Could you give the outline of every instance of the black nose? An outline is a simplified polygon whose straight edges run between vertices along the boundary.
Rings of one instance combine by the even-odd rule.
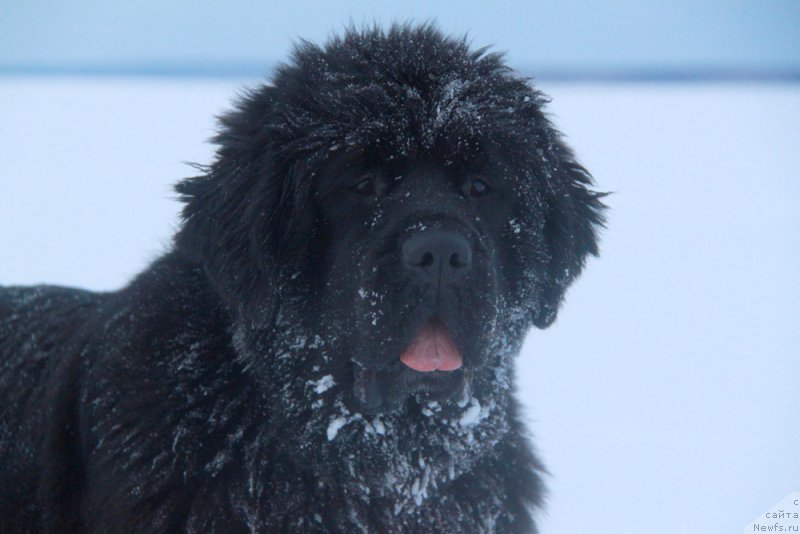
[[[403,261],[406,267],[414,273],[421,281],[438,287],[455,284],[461,281],[471,268],[472,250],[466,238],[460,234],[451,231],[435,230],[430,230],[415,234],[403,243],[402,250]]]

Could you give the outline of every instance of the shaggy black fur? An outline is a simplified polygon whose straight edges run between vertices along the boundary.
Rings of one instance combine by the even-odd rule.
[[[513,360],[529,327],[550,325],[568,285],[580,273],[586,256],[597,252],[596,229],[602,222],[601,196],[590,190],[591,181],[543,113],[544,97],[505,66],[499,56],[446,37],[429,25],[348,31],[322,48],[303,42],[269,84],[252,91],[221,122],[216,161],[199,175],[177,185],[186,205],[173,248],[121,291],[101,294],[54,287],[0,288],[0,532],[532,532],[531,510],[542,502],[541,466],[532,453],[513,396]],[[444,325],[461,352],[464,366],[454,371],[415,372],[398,359],[425,324]]]

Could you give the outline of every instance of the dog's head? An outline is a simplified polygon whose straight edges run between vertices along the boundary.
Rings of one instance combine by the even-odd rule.
[[[221,296],[253,331],[281,330],[281,317],[290,316],[330,349],[324,356],[334,360],[336,383],[352,392],[352,400],[368,410],[385,410],[413,396],[430,400],[458,398],[467,387],[491,387],[498,357],[506,346],[517,347],[529,326],[547,327],[553,320],[568,284],[580,273],[586,256],[597,252],[596,229],[602,222],[602,203],[590,188],[591,181],[543,112],[544,96],[507,68],[499,55],[470,50],[465,41],[446,38],[433,27],[396,26],[389,30],[350,31],[321,48],[305,42],[296,48],[292,61],[278,69],[271,83],[246,95],[235,111],[223,117],[217,158],[204,175],[184,181],[177,187],[187,204],[176,246],[201,262]]]

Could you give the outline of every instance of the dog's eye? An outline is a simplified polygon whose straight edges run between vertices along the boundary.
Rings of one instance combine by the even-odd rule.
[[[361,195],[368,196],[375,196],[377,192],[376,181],[373,175],[369,174],[364,176],[361,180],[354,185],[348,188],[348,189]]]
[[[480,197],[486,195],[491,192],[491,187],[483,180],[479,178],[472,179],[472,181],[470,189],[469,194],[474,197]]]

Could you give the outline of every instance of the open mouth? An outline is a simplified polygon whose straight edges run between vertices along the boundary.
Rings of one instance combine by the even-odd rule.
[[[364,407],[376,409],[388,401],[405,399],[410,395],[417,395],[430,400],[443,400],[464,392],[471,381],[471,373],[463,367],[463,357],[445,324],[438,317],[432,317],[423,324],[419,332],[395,363],[384,369],[378,370],[364,367],[357,363],[354,367],[354,394]]]

